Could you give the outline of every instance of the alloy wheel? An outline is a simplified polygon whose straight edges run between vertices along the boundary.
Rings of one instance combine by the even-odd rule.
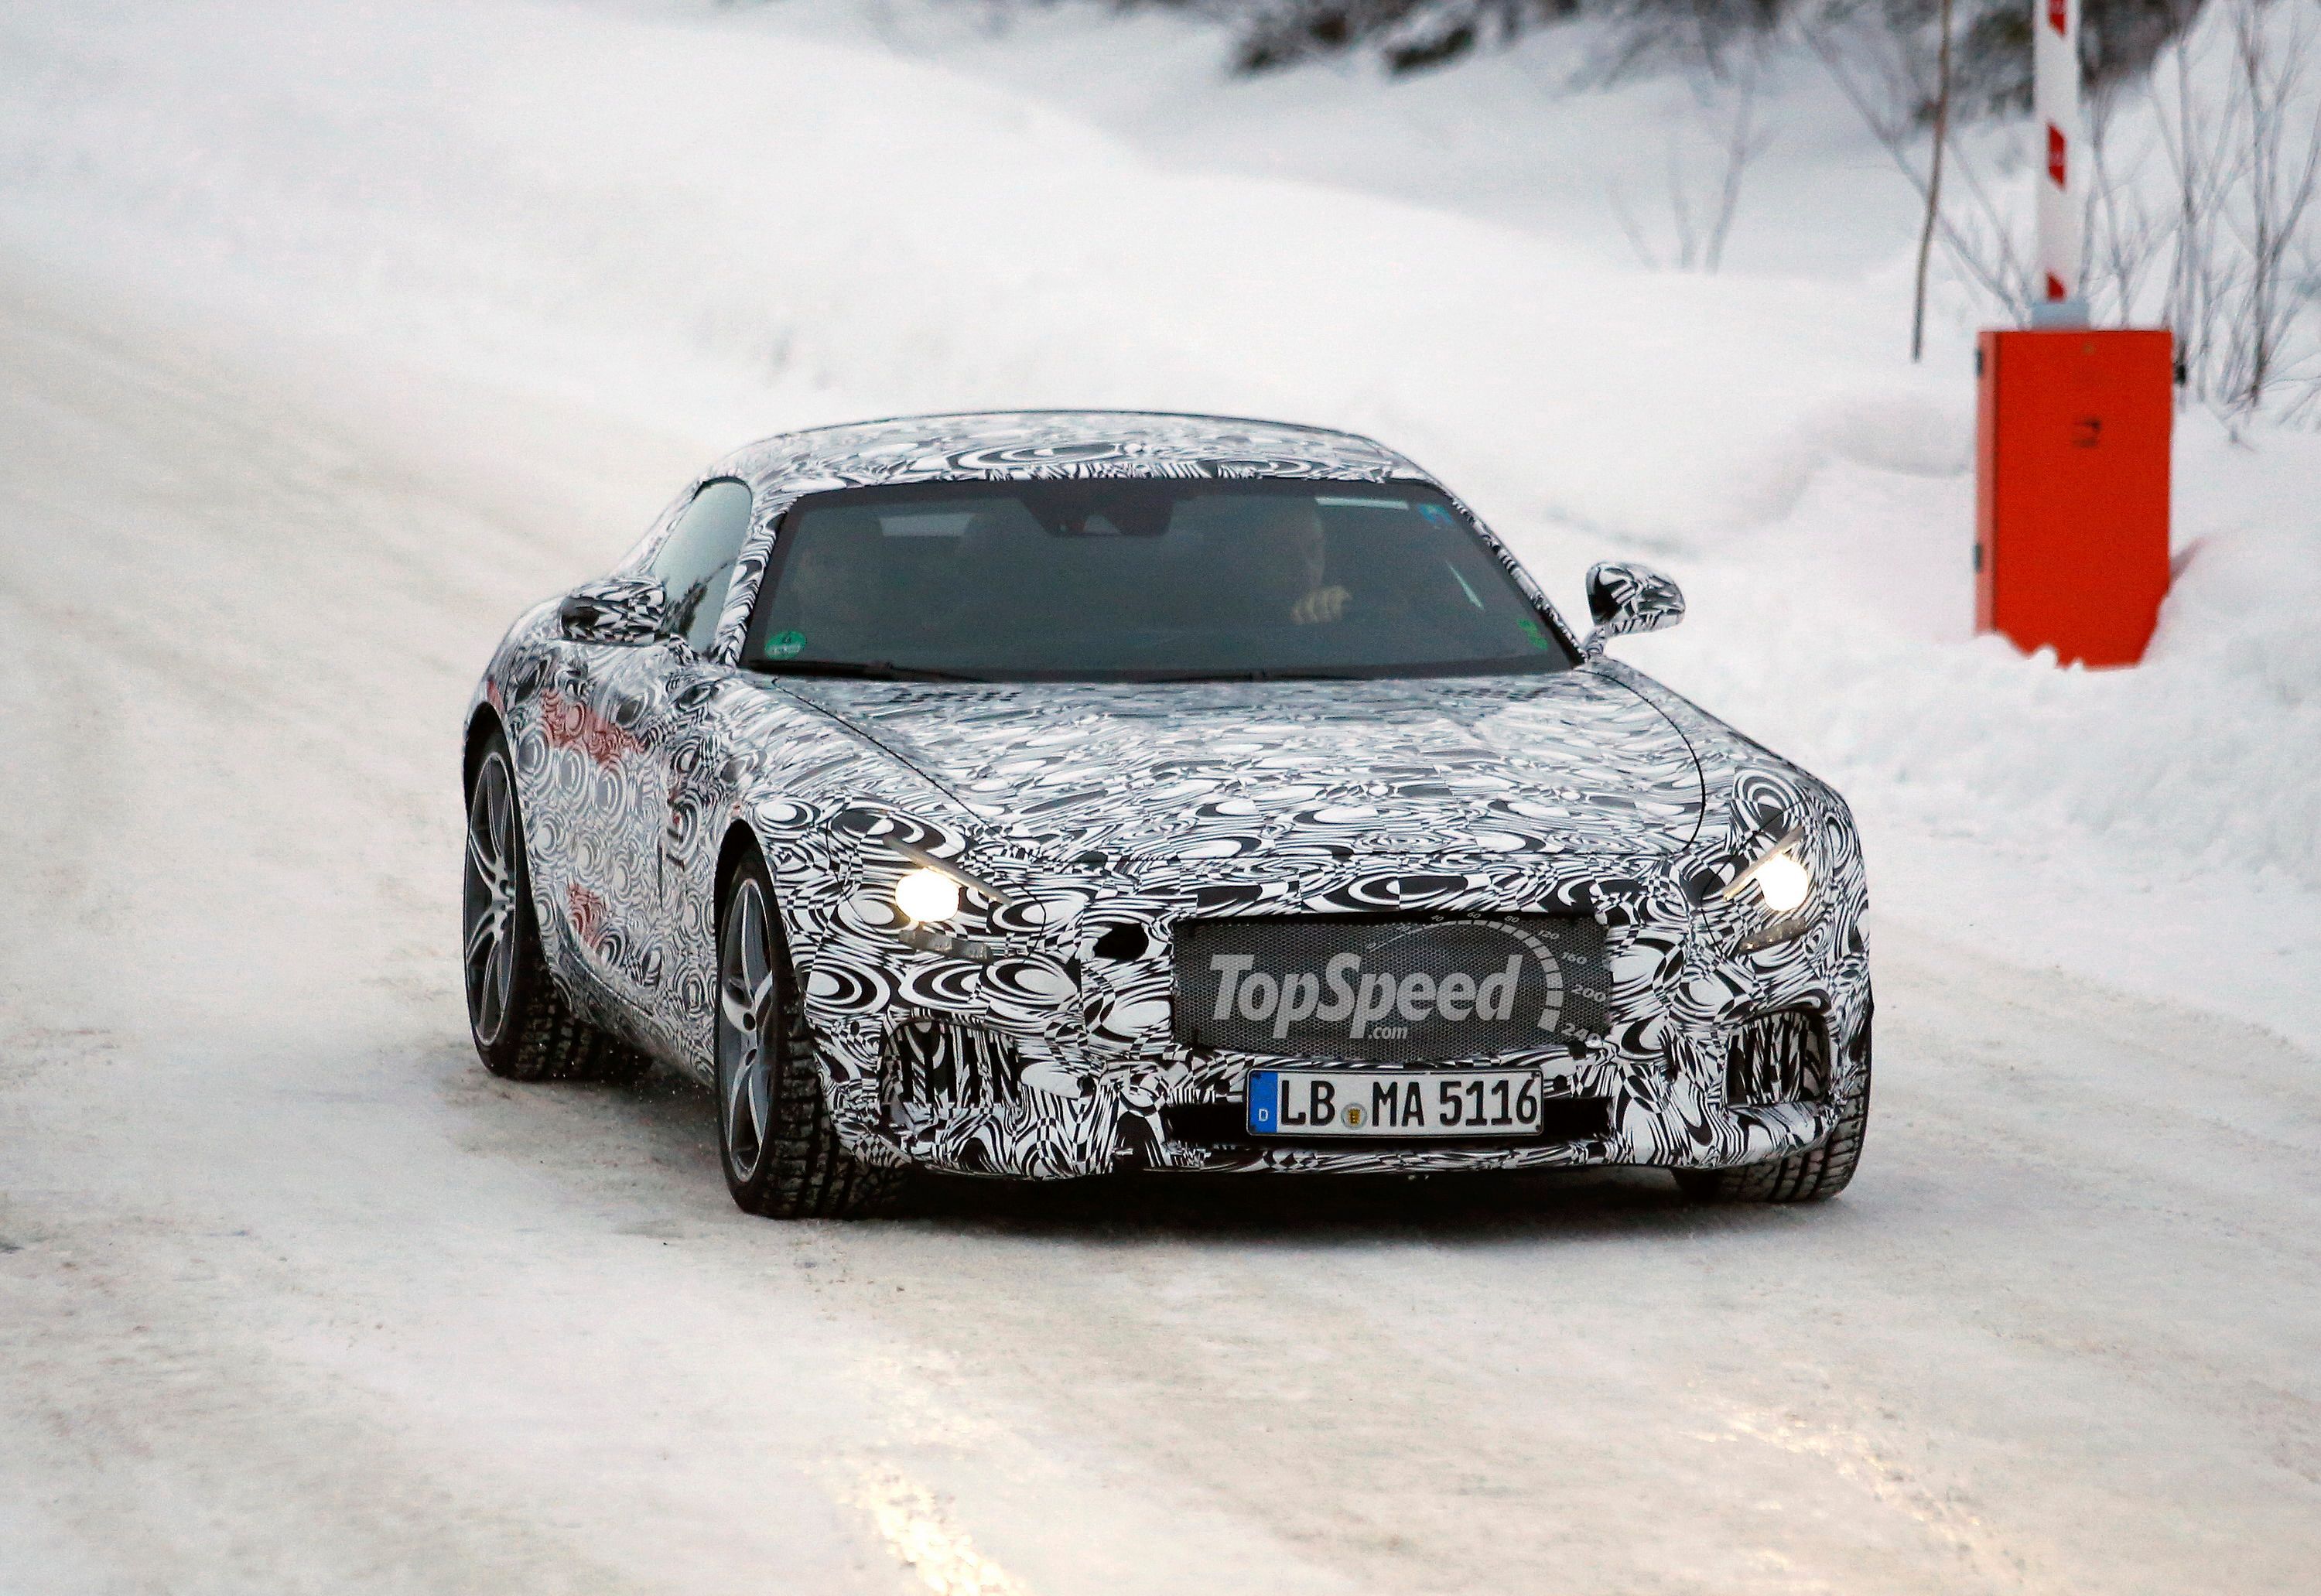
[[[738,883],[727,912],[721,948],[717,1035],[717,1070],[721,1128],[733,1176],[745,1182],[757,1173],[771,1131],[773,1048],[778,1044],[778,999],[769,903],[759,881],[746,877]]]
[[[477,1039],[487,1047],[496,1042],[506,1024],[512,1005],[516,958],[516,849],[514,793],[505,760],[495,751],[478,772],[468,817],[462,899],[463,961],[468,1010]]]

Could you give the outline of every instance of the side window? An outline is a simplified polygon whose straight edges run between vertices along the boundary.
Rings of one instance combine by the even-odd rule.
[[[712,643],[735,562],[748,530],[752,501],[749,488],[735,479],[721,479],[704,486],[683,513],[650,565],[652,574],[662,581],[669,596],[671,625],[698,652],[706,652]]]

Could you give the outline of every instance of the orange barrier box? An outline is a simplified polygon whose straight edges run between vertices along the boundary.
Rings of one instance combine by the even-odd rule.
[[[2167,330],[2045,329],[1982,332],[1979,347],[1977,628],[2003,634],[2025,652],[2052,645],[2060,661],[2098,666],[2135,664],[2153,632],[2170,575],[2170,483],[2173,392],[2172,334]]]

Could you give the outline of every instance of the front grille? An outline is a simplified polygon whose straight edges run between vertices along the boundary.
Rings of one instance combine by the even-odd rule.
[[[937,1104],[1013,1104],[1022,1099],[1021,1062],[1012,1044],[1006,1037],[974,1027],[931,1020],[912,1020],[895,1027],[885,1039],[883,1081],[888,1103],[930,1108]]]
[[[1795,1101],[1819,1102],[1827,1097],[1829,1087],[1829,1051],[1826,1024],[1819,1015],[1805,1010],[1786,1010],[1745,1021],[1735,1028],[1728,1041],[1726,1055],[1726,1099],[1731,1106],[1760,1106]]]
[[[1252,1136],[1246,1130],[1246,1104],[1238,1100],[1163,1106],[1159,1112],[1164,1135],[1170,1141],[1194,1145],[1315,1145],[1352,1151],[1381,1147],[1458,1147],[1469,1139],[1432,1137],[1297,1138],[1277,1135]],[[1542,1103],[1542,1126],[1539,1133],[1515,1137],[1475,1138],[1497,1145],[1569,1142],[1606,1136],[1612,1128],[1611,1099],[1592,1097],[1551,1098]]]
[[[1607,1027],[1608,975],[1604,954],[1605,928],[1591,917],[1537,916],[1411,918],[1314,915],[1296,917],[1194,919],[1178,925],[1175,940],[1175,1035],[1187,1046],[1278,1055],[1383,1062],[1448,1062],[1602,1036]]]

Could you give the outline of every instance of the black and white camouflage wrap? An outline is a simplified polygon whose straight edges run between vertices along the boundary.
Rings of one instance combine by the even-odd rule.
[[[798,496],[869,483],[1079,476],[1434,479],[1368,439],[1280,424],[1115,413],[1041,413],[905,419],[789,434],[745,448],[698,479],[739,478],[753,493],[752,526],[707,657],[678,642],[568,643],[552,600],[522,616],[496,652],[470,707],[469,737],[496,717],[514,749],[535,905],[551,969],[586,1013],[684,1070],[711,1074],[718,871],[733,847],[756,845],[768,862],[840,1134],[865,1159],[1019,1176],[1063,1178],[1118,1169],[1423,1170],[1595,1163],[1708,1168],[1784,1156],[1825,1137],[1865,1076],[1870,991],[1862,861],[1851,814],[1834,792],[1651,679],[1598,652],[1563,674],[1395,680],[1141,684],[923,684],[761,676],[733,664],[781,515]],[[1257,1055],[1188,1051],[1172,1035],[1170,931],[1185,917],[1317,913],[1588,913],[1606,927],[1612,1023],[1604,1035],[1493,1061],[1539,1065],[1550,1093],[1609,1099],[1610,1132],[1566,1142],[1378,1147],[1172,1138],[1165,1109],[1238,1102]],[[1013,895],[1005,907],[969,895],[955,930],[988,955],[965,959],[907,945],[889,894],[908,862],[891,840],[960,862]],[[1825,1039],[1828,1090],[1816,1100],[1728,1102],[1727,1056],[1765,1017],[1806,1017]],[[1766,846],[1795,829],[1816,887],[1801,933],[1744,954],[1769,918],[1752,893],[1721,894]],[[640,579],[692,486],[610,579]],[[1531,579],[1494,539],[1492,548],[1560,637],[1578,645]]]
[[[1620,562],[1602,562],[1591,567],[1587,576],[1586,588],[1595,626],[1585,641],[1586,652],[1594,653],[1614,637],[1661,630],[1677,624],[1686,612],[1682,595],[1671,579],[1646,567]]]

